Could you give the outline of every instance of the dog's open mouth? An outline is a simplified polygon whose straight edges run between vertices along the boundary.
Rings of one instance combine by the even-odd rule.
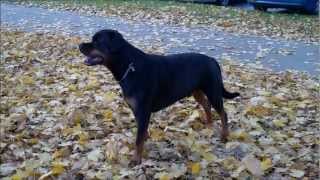
[[[100,51],[94,47],[92,43],[82,43],[79,45],[79,49],[82,54],[86,56],[84,63],[85,64],[89,66],[97,65],[102,64],[105,59],[105,55]]]
[[[98,65],[98,64],[102,64],[103,60],[103,57],[98,55],[94,55],[96,56],[87,56],[86,60],[85,58],[84,64],[85,64],[89,66]]]

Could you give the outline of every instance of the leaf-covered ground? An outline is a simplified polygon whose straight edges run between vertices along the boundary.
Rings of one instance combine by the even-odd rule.
[[[53,34],[27,33],[7,30],[3,28],[1,32],[1,101],[0,112],[1,154],[0,177],[16,179],[32,178],[51,179],[72,179],[84,177],[88,179],[152,179],[157,178],[162,180],[178,178],[187,179],[230,179],[234,178],[243,179],[289,179],[293,178],[318,179],[319,149],[319,81],[306,75],[292,72],[280,73],[269,72],[246,65],[236,64],[225,59],[222,65],[225,85],[231,91],[240,91],[243,97],[224,102],[229,116],[231,131],[228,143],[224,144],[219,141],[220,121],[215,112],[213,128],[201,123],[202,112],[192,98],[186,98],[168,108],[153,115],[149,130],[150,138],[146,144],[143,163],[133,168],[127,166],[133,153],[136,130],[135,121],[131,112],[122,99],[119,87],[105,67],[88,67],[82,64],[83,58],[77,48],[82,39],[78,37],[69,37]],[[148,52],[157,52],[149,46],[137,45]]]
[[[135,0],[131,1],[119,0],[111,0],[107,1],[99,0],[63,0],[59,1],[49,0],[13,0],[18,3],[29,6],[39,6],[51,9],[55,9],[73,11],[88,15],[111,16],[119,16],[123,18],[135,21],[146,21],[150,23],[160,24],[181,25],[207,25],[215,29],[219,29],[225,31],[253,35],[261,35],[314,42],[319,42],[320,34],[319,18],[315,15],[311,15],[278,13],[268,13],[256,11],[251,11],[230,7],[225,8],[220,6],[196,4],[192,3],[181,3],[174,1],[152,0]]]

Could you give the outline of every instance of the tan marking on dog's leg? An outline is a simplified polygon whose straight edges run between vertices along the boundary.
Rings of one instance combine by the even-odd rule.
[[[221,120],[222,124],[221,137],[221,141],[223,142],[227,142],[227,139],[229,135],[228,126],[228,120],[227,115],[223,109],[220,114],[219,113]]]
[[[142,142],[136,145],[136,148],[134,157],[133,161],[134,165],[136,165],[141,164],[143,149],[144,143],[144,139]]]
[[[211,105],[207,98],[205,96],[203,92],[199,90],[193,92],[193,96],[197,102],[201,105],[204,110],[206,114],[206,119],[205,123],[210,125],[211,123],[212,125],[212,118],[211,109]]]

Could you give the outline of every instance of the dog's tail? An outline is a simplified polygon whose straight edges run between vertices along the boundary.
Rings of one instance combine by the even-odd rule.
[[[232,99],[238,96],[240,96],[240,93],[236,92],[232,93],[228,92],[223,86],[223,97],[227,99]]]
[[[236,97],[240,96],[240,93],[236,92],[233,93],[229,92],[224,88],[223,83],[221,83],[222,85],[223,90],[223,94],[222,94],[225,99],[232,99]],[[221,75],[221,70],[220,66],[216,60],[214,58],[213,60],[215,61],[212,61],[216,63],[215,64],[220,72]],[[222,82],[222,77],[220,76],[218,77],[220,82]]]

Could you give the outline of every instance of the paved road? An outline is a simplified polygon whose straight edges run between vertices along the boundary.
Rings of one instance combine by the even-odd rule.
[[[200,52],[215,57],[228,56],[242,63],[256,63],[258,67],[260,63],[265,67],[277,71],[290,70],[305,71],[313,75],[319,74],[319,45],[315,44],[307,44],[303,42],[282,40],[283,39],[273,39],[266,37],[262,37],[232,34],[214,30],[208,27],[194,27],[170,26],[153,24],[146,22],[132,22],[120,18],[110,17],[84,16],[73,12],[48,10],[46,9],[31,7],[26,7],[8,4],[1,4],[1,23],[27,31],[55,32],[85,36],[90,35],[100,29],[107,28],[116,29],[123,33],[128,40],[147,44],[157,44],[165,48],[166,53],[191,52]]]

